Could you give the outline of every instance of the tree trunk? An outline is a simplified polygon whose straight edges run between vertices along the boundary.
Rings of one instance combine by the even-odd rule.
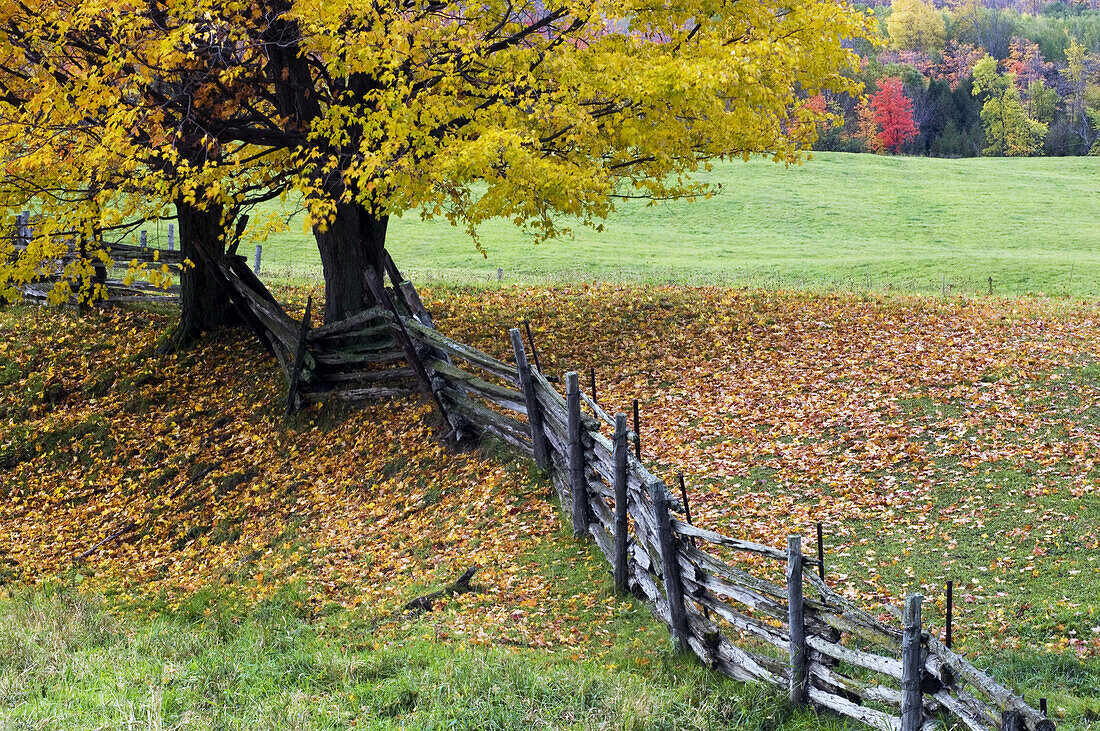
[[[324,231],[316,224],[313,230],[320,254],[325,282],[325,323],[332,323],[356,314],[376,303],[364,279],[372,271],[380,276],[383,272],[383,258],[388,217],[374,215],[361,203],[336,203],[335,219],[325,223]],[[292,6],[290,0],[268,0],[272,21],[263,34],[266,59],[265,73],[275,92],[272,101],[280,116],[287,120],[288,128],[305,134],[322,115],[316,77],[306,53],[301,50],[302,32],[298,22],[289,11]],[[341,200],[346,182],[339,173],[318,173],[315,182],[331,200]],[[322,144],[322,152],[340,159],[356,153],[354,149],[329,148]],[[369,77],[358,74],[362,79],[357,83],[369,83]],[[352,87],[357,82],[350,78],[344,82]]]
[[[225,228],[222,221],[222,206],[213,204],[201,209],[181,199],[176,204],[179,227],[181,255],[195,266],[185,266],[181,274],[181,310],[179,324],[172,338],[174,347],[183,346],[199,338],[202,333],[224,326],[237,325],[242,322],[226,292],[198,252],[199,247],[217,260],[225,254]]]
[[[323,231],[315,225],[314,230],[322,264],[325,283],[325,323],[331,323],[347,318],[377,303],[363,277],[372,269],[380,275],[384,272],[384,255],[388,217],[371,215],[362,205],[341,203],[337,205],[335,218]]]

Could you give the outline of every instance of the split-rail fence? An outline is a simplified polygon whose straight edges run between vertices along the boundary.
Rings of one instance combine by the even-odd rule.
[[[1054,731],[1054,722],[939,641],[921,622],[922,596],[907,596],[898,627],[882,621],[838,593],[815,571],[821,559],[803,553],[800,536],[791,536],[782,549],[692,526],[688,506],[675,499],[630,447],[638,442],[624,414],[610,415],[580,387],[577,372],[564,374],[565,394],[529,360],[520,329],[509,331],[514,362],[509,364],[439,333],[410,282],[397,280],[376,292],[382,304],[342,321],[311,327],[309,305],[302,321],[292,321],[242,264],[221,266],[226,283],[283,366],[289,380],[288,410],[310,401],[337,399],[352,402],[422,392],[430,394],[457,436],[491,436],[508,443],[549,472],[577,537],[592,540],[609,562],[616,588],[644,598],[681,647],[712,668],[741,681],[760,681],[785,688],[794,704],[813,704],[885,731],[929,731],[943,726],[973,730]]]
[[[642,462],[625,414],[610,415],[580,387],[577,372],[564,374],[565,394],[529,360],[519,328],[509,332],[515,363],[507,363],[437,332],[414,287],[389,263],[390,287],[378,276],[370,285],[379,305],[344,320],[312,328],[310,303],[301,321],[292,320],[240,257],[208,258],[238,310],[277,359],[288,380],[287,411],[318,400],[364,401],[422,392],[433,399],[458,439],[491,436],[511,445],[550,473],[562,506],[568,510],[575,537],[592,540],[607,559],[616,588],[645,599],[682,648],[716,670],[741,681],[759,681],[783,687],[795,705],[812,704],[885,731],[930,731],[943,726],[981,731],[1054,731],[1053,721],[941,642],[922,623],[922,596],[913,593],[906,598],[899,627],[883,622],[837,592],[815,571],[822,559],[803,553],[800,536],[790,536],[783,549],[725,535],[693,525],[688,510]]]

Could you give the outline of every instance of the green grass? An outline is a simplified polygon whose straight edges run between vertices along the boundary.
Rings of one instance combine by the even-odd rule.
[[[1100,174],[1100,158],[977,159],[953,160],[819,153],[803,166],[787,168],[765,161],[719,163],[706,179],[724,186],[721,195],[693,203],[623,203],[602,234],[581,227],[574,239],[535,245],[509,222],[496,222],[483,228],[482,238],[488,257],[483,259],[464,232],[442,221],[422,221],[415,212],[390,222],[389,246],[396,260],[416,281],[496,282],[498,266],[505,281],[625,280],[843,289],[986,292],[990,276],[996,293],[1086,296],[1100,294],[1100,244],[1094,224],[1100,216],[1100,197],[1094,184]],[[264,267],[269,276],[310,277],[319,271],[316,248],[297,217],[288,231],[264,243]]]
[[[931,496],[932,522],[952,528],[925,535],[916,551],[893,530],[861,531],[870,544],[838,559],[838,570],[855,573],[868,555],[905,557],[899,563],[879,562],[884,577],[900,586],[917,579],[933,601],[928,617],[935,626],[943,628],[943,588],[948,578],[955,581],[961,598],[955,637],[978,649],[999,634],[995,626],[1000,622],[1026,645],[1062,650],[1054,640],[1068,636],[1088,642],[1100,635],[1100,608],[1094,598],[1100,571],[1100,557],[1093,548],[1092,531],[1076,527],[1100,524],[1100,502],[1072,491],[1072,480],[1051,475],[1071,475],[1075,470],[1067,463],[1021,468],[1002,462],[965,470],[955,458],[936,459],[932,467],[941,477]],[[1094,363],[1059,374],[1057,384],[1048,378],[1037,382],[1050,390],[1044,402],[1053,418],[1046,433],[1014,437],[1021,442],[1035,440],[1060,443],[1070,428],[1095,429],[1091,409],[1077,414],[1076,388],[1091,392],[1100,387],[1100,376]],[[907,406],[930,414],[965,413],[969,406],[965,401],[934,403],[927,399],[916,399]],[[965,610],[970,593],[985,595],[975,618]],[[1091,710],[1100,716],[1100,685],[1097,681],[1089,694]],[[968,622],[982,626],[967,638]],[[902,473],[898,488],[911,487]],[[858,519],[850,526],[859,535]],[[1100,673],[1100,664],[1092,663],[1094,673]]]
[[[598,660],[576,661],[568,652],[479,646],[437,640],[447,612],[394,622],[380,630],[377,619],[339,610],[321,618],[304,617],[292,590],[241,613],[226,592],[198,592],[175,611],[160,610],[145,616],[114,617],[101,599],[87,596],[72,581],[10,592],[0,598],[0,728],[70,729],[133,728],[211,729],[460,728],[499,729],[556,728],[587,729],[743,729],[747,731],[839,731],[847,727],[842,720],[790,709],[780,689],[739,684],[676,655],[666,633],[656,632],[647,609],[637,604],[612,626],[610,647]],[[560,576],[564,582],[592,580],[582,572]]]

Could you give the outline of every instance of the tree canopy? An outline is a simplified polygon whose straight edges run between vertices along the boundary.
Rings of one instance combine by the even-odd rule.
[[[1013,74],[998,74],[995,61],[988,55],[974,67],[973,94],[986,97],[980,115],[985,126],[988,147],[984,150],[985,154],[999,156],[1025,156],[1033,154],[1040,148],[1048,129],[1046,124],[1029,118],[1025,112]]]
[[[715,2],[692,0],[657,5],[630,0],[572,0],[558,4],[492,1],[478,4],[414,1],[386,5],[359,0],[311,1],[156,0],[138,5],[48,0],[0,6],[0,74],[6,131],[0,143],[5,170],[0,202],[8,211],[31,206],[59,230],[81,230],[92,236],[130,220],[169,216],[178,204],[235,210],[264,191],[295,191],[307,205],[326,274],[326,317],[345,317],[372,302],[370,279],[381,271],[388,216],[412,210],[443,217],[471,232],[490,217],[506,217],[538,239],[562,235],[570,219],[596,227],[622,197],[668,198],[708,193],[689,176],[713,157],[762,153],[792,163],[812,142],[823,113],[803,101],[819,92],[857,92],[849,75],[858,62],[847,41],[870,35],[866,16],[832,0]]]
[[[945,44],[946,32],[944,17],[931,3],[920,0],[895,0],[891,5],[891,12],[886,21],[891,46],[898,49],[933,52],[942,50]]]

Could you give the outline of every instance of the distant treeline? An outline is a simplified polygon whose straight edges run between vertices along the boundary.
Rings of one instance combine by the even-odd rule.
[[[864,61],[857,78],[865,84],[865,102],[844,94],[813,98],[809,103],[835,114],[838,126],[821,125],[815,150],[895,152],[944,157],[991,155],[1100,155],[1100,4],[1100,0],[1074,4],[1054,3],[1042,4],[1028,0],[964,3],[941,7],[924,0],[896,0],[889,4],[873,4],[869,8],[879,20],[886,47],[860,43],[854,47]]]

